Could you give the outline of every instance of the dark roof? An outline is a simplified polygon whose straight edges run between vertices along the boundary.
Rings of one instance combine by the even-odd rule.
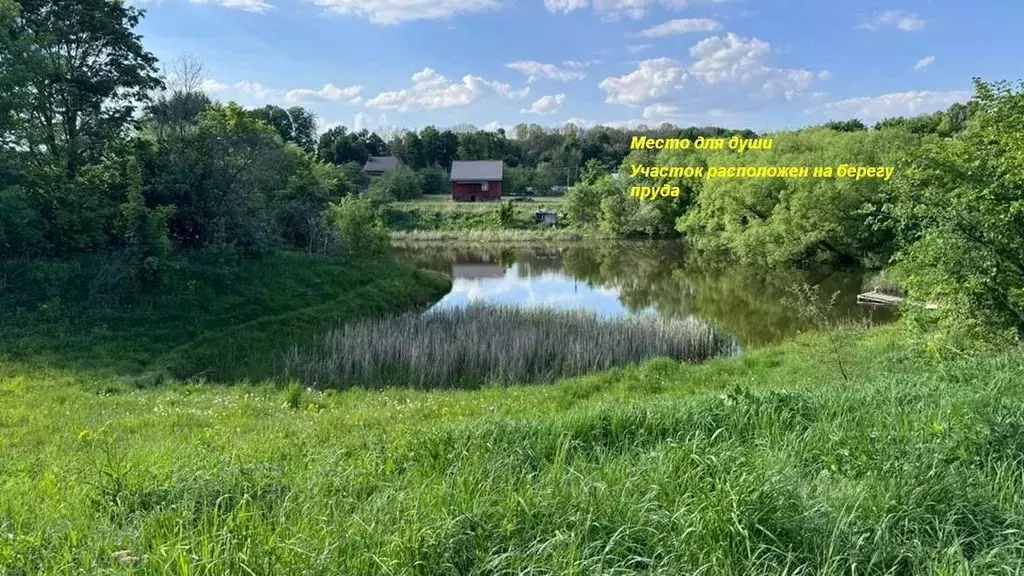
[[[454,181],[496,181],[503,180],[503,161],[499,160],[489,161],[454,161],[452,165],[450,180]]]
[[[398,166],[400,162],[399,158],[392,156],[371,156],[362,170],[370,172],[384,172],[392,170]]]

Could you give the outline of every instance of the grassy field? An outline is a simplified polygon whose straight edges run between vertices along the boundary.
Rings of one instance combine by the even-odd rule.
[[[1024,369],[1020,353],[940,362],[916,353],[898,327],[836,334],[850,381],[842,380],[826,337],[808,334],[782,345],[693,366],[662,359],[547,386],[427,392],[406,389],[312,392],[296,384],[284,390],[263,384],[223,386],[175,382],[145,389],[71,365],[37,364],[28,359],[0,361],[0,574],[581,574],[1013,574],[1024,570]]]

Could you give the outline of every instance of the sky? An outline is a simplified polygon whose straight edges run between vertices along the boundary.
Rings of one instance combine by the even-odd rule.
[[[321,129],[338,125],[381,131],[468,123],[487,129],[507,128],[523,122],[555,127],[570,121],[580,126],[711,125],[767,131],[858,117],[869,124],[883,117],[931,112],[970,98],[973,78],[1017,80],[1024,47],[1018,24],[1024,20],[1024,2],[1005,0],[860,0],[852,3],[833,0],[129,0],[147,12],[137,31],[165,68],[178,56],[192,54],[206,66],[205,90],[215,99],[247,105],[303,106],[319,115]]]

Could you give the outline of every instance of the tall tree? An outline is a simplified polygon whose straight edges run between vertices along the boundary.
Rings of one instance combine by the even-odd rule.
[[[349,133],[346,126],[337,126],[321,134],[317,148],[317,156],[325,161],[340,165],[353,161],[361,166],[367,162],[369,155],[365,144],[357,134]]]
[[[7,38],[0,40],[0,85],[11,75],[24,75],[25,82],[16,89],[29,105],[14,133],[18,146],[30,152],[35,164],[49,166],[63,171],[72,180],[83,165],[98,161],[105,147],[131,125],[138,103],[148,100],[149,92],[163,85],[157,75],[156,58],[143,48],[140,36],[133,31],[144,12],[119,1],[103,0],[21,0],[21,14],[14,19]]]

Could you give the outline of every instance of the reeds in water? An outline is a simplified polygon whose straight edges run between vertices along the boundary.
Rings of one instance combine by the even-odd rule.
[[[490,383],[516,384],[545,382],[635,363],[660,356],[688,362],[698,362],[734,351],[735,342],[709,325],[694,319],[633,318],[606,320],[591,312],[472,305],[464,308],[436,311],[425,314],[410,313],[349,324],[328,332],[318,343],[307,349],[293,349],[286,359],[286,378],[298,378],[308,385],[325,388],[408,386],[423,389],[450,388],[473,388]]]

